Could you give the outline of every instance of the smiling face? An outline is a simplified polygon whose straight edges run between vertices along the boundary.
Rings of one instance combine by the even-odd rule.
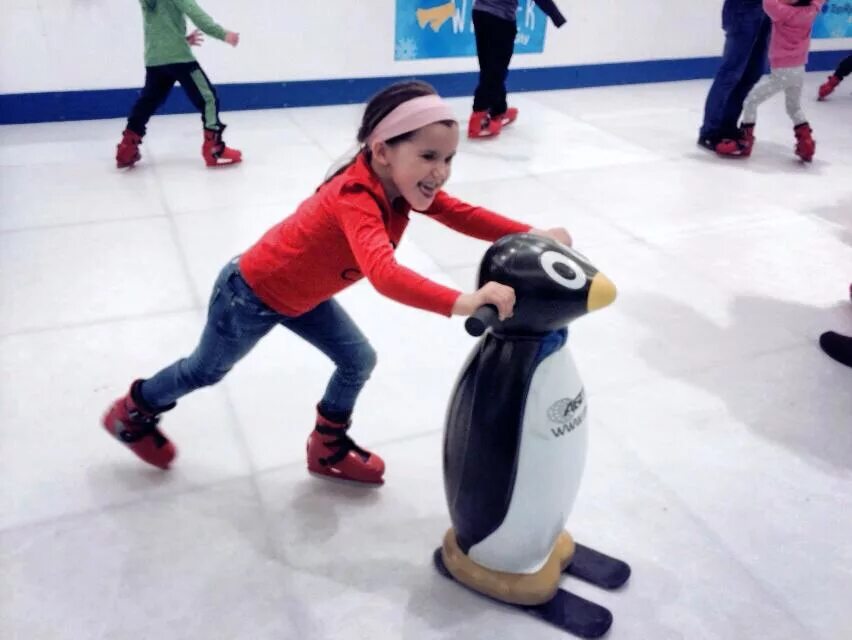
[[[459,128],[455,122],[451,125],[441,122],[437,122],[418,129],[411,137],[395,143],[375,142],[372,146],[372,166],[381,180],[390,200],[402,196],[414,210],[423,211],[430,207],[438,191],[448,181],[451,170],[451,164],[456,152],[459,140]]]

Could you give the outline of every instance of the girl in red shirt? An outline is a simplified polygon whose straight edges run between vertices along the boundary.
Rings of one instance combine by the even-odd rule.
[[[440,189],[448,179],[459,138],[458,125],[451,109],[426,82],[408,82],[392,85],[374,96],[366,107],[357,138],[362,147],[350,163],[325,182],[288,217],[269,230],[256,244],[224,267],[213,287],[206,324],[196,351],[147,379],[134,381],[127,394],[114,402],[103,418],[104,428],[143,460],[166,470],[177,453],[173,443],[158,429],[159,414],[173,408],[179,398],[200,387],[215,384],[276,325],[283,325],[319,348],[337,367],[317,407],[317,423],[308,440],[308,469],[319,474],[373,484],[381,484],[385,465],[379,456],[357,446],[347,433],[356,399],[376,363],[376,352],[333,296],[365,276],[381,294],[408,305],[446,315],[469,315],[485,303],[496,306],[502,319],[511,315],[515,299],[512,288],[492,281],[473,293],[463,293],[432,281],[396,263],[394,252],[408,223],[410,211],[415,210],[467,235],[490,241],[515,232],[542,233],[570,245],[570,234],[561,228],[542,231],[453,198]]]

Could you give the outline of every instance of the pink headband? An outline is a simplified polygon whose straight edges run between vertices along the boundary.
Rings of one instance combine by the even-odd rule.
[[[377,141],[385,141],[405,133],[410,132],[430,124],[445,120],[456,120],[451,107],[436,94],[414,98],[399,105],[380,121],[365,141],[368,146]]]

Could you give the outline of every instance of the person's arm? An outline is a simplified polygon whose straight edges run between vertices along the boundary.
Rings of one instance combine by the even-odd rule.
[[[339,207],[337,217],[360,269],[378,292],[403,304],[446,315],[471,315],[481,306],[488,304],[496,306],[501,320],[511,316],[515,301],[514,290],[510,287],[494,282],[487,283],[475,292],[464,293],[437,283],[397,263],[378,206],[367,193],[351,194],[347,202]]]
[[[439,191],[430,207],[423,213],[446,226],[469,236],[492,242],[506,235],[531,231],[531,226],[508,218],[482,207],[471,205],[449,195],[443,191]]]
[[[544,13],[548,16],[557,28],[558,28],[565,24],[566,20],[553,0],[534,0],[535,4],[539,6]]]
[[[545,230],[535,228],[528,224],[519,222],[503,216],[485,208],[471,205],[440,191],[430,207],[425,214],[448,227],[472,237],[493,242],[506,235],[526,232],[549,237],[570,246],[572,242],[570,234],[563,228],[556,228]]]
[[[441,285],[397,263],[389,236],[382,220],[381,210],[368,193],[347,193],[347,199],[338,205],[336,215],[361,271],[379,293],[404,304],[449,316],[455,303],[461,292]]]
[[[187,42],[190,46],[201,46],[204,40],[203,33],[199,29],[195,29],[185,38]]]
[[[763,0],[763,7],[765,12],[774,22],[785,21],[795,14],[798,9],[791,6],[795,0]]]
[[[225,40],[228,32],[218,24],[205,12],[196,4],[195,0],[175,0],[176,6],[203,32],[211,36],[220,40]]]

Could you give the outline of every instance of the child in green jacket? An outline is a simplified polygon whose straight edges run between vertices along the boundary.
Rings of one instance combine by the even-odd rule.
[[[219,119],[219,102],[214,88],[191,52],[190,46],[199,46],[203,41],[202,32],[234,46],[239,43],[239,34],[222,28],[192,0],[140,0],[144,21],[146,79],[140,96],[132,108],[121,142],[117,145],[116,162],[119,168],[132,167],[141,157],[139,147],[145,134],[148,120],[165,100],[175,82],[179,82],[190,100],[201,113],[204,130],[202,153],[207,166],[216,166],[240,162],[242,158],[240,151],[227,147],[221,137],[225,126]],[[186,16],[199,28],[186,36]]]

